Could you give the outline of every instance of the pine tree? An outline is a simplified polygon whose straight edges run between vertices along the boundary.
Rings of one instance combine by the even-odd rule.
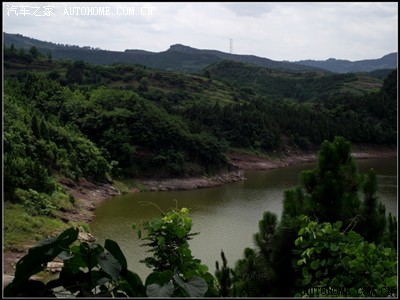
[[[232,296],[231,293],[232,278],[231,277],[231,270],[228,266],[227,264],[227,260],[223,251],[222,249],[221,252],[222,263],[223,262],[221,269],[219,266],[219,262],[217,260],[216,262],[216,267],[215,276],[219,283],[219,286],[220,296],[225,297]]]
[[[259,232],[254,236],[255,243],[259,250],[258,252],[246,250],[245,258],[239,261],[235,269],[236,274],[240,273],[244,287],[248,288],[247,284],[250,276],[255,276],[255,271],[266,276],[258,277],[258,281],[252,281],[253,296],[264,296],[268,294],[283,297],[293,296],[297,276],[293,267],[294,251],[294,242],[302,225],[297,216],[305,215],[313,221],[334,223],[341,220],[346,231],[354,230],[359,232],[368,242],[380,243],[383,237],[384,242],[392,247],[397,242],[396,221],[392,216],[388,220],[388,226],[386,230],[385,206],[376,198],[377,183],[375,171],[372,170],[364,177],[359,173],[354,159],[351,155],[351,144],[343,138],[337,136],[333,142],[324,141],[318,155],[318,166],[313,170],[305,171],[301,173],[299,186],[285,191],[282,215],[278,225],[272,213],[266,212],[259,224]],[[360,195],[364,195],[364,202],[360,200]],[[268,287],[267,291],[263,290],[261,286]],[[257,292],[261,294],[253,294]]]
[[[376,195],[377,189],[377,180],[376,173],[374,169],[370,169],[366,176],[362,186],[364,196],[364,200],[362,205],[360,221],[356,229],[368,242],[380,242],[383,236],[386,225],[385,207],[378,199]]]
[[[33,114],[31,121],[31,126],[33,133],[37,140],[42,138],[42,136],[40,128],[38,119],[36,114]]]
[[[49,138],[49,132],[47,122],[42,118],[39,125],[40,132],[43,139],[48,140]]]
[[[392,215],[390,212],[387,219],[387,227],[384,235],[384,239],[383,241],[385,246],[390,247],[391,247],[397,250],[397,221],[396,217],[392,216]]]
[[[333,222],[340,220],[346,223],[352,222],[353,218],[359,214],[361,203],[359,196],[359,191],[362,177],[358,172],[355,162],[351,154],[351,144],[343,138],[337,136],[332,143],[328,141],[323,142],[318,155],[318,165],[316,169],[302,172],[300,178],[300,186],[290,190],[285,191],[284,206],[283,214],[293,217],[300,214],[305,214],[317,219],[321,222]]]

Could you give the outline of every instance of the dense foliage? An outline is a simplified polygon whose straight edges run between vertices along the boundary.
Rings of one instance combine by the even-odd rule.
[[[115,241],[107,239],[103,247],[97,243],[88,243],[78,240],[78,228],[69,228],[56,237],[48,238],[29,250],[28,254],[19,260],[16,266],[15,279],[3,290],[6,297],[42,297],[61,296],[88,297],[92,296],[101,297],[191,297],[218,296],[215,278],[207,272],[208,268],[192,256],[187,240],[189,240],[192,221],[188,214],[188,209],[184,208],[180,210],[174,210],[164,213],[162,217],[146,222],[143,229],[147,232],[146,240],[151,241],[146,246],[151,246],[154,253],[152,257],[146,258],[145,263],[150,267],[154,267],[153,271],[143,283],[137,274],[127,269],[127,260],[118,245]],[[30,279],[31,276],[44,270],[49,262],[53,261],[57,257],[63,261],[62,270],[57,279],[51,280],[45,284],[37,280]]]
[[[275,214],[266,211],[259,225],[259,232],[253,236],[257,249],[245,248],[243,259],[239,260],[231,271],[232,279],[231,294],[237,296],[292,296],[310,288],[324,287],[337,288],[345,287],[351,290],[352,296],[361,287],[378,289],[384,287],[396,289],[396,246],[397,242],[396,231],[397,222],[391,215],[385,216],[385,207],[376,197],[376,183],[373,169],[367,175],[359,174],[351,153],[351,144],[342,138],[336,138],[333,142],[325,141],[321,146],[318,158],[318,165],[316,169],[302,172],[299,186],[285,191],[283,212],[279,223]]]
[[[78,240],[78,229],[72,227],[62,232],[59,236],[46,239],[31,249],[16,265],[15,278],[4,290],[4,296],[9,297],[70,297],[111,296],[115,297],[126,296],[145,296],[145,289],[138,275],[128,270],[125,257],[116,242],[106,239],[104,247],[96,243],[82,242]],[[31,276],[40,272],[46,268],[48,263],[57,257],[63,261],[63,266],[58,278],[50,281],[45,284],[40,281],[30,279]]]
[[[16,199],[15,190],[19,188],[27,190],[31,189],[49,194],[56,189],[52,175],[58,174],[76,180],[82,177],[99,181],[109,180],[110,176],[125,176],[150,175],[157,171],[159,176],[172,175],[191,175],[217,171],[226,165],[225,150],[225,143],[206,132],[191,133],[186,124],[177,117],[169,114],[163,109],[144,99],[134,91],[109,88],[102,85],[111,74],[107,67],[100,68],[88,67],[82,62],[66,63],[65,78],[54,70],[47,74],[36,72],[20,72],[5,79],[4,115],[4,166],[6,174],[6,199]]]
[[[297,265],[298,281],[296,285],[300,295],[305,291],[315,290],[314,296],[322,296],[321,292],[317,292],[317,287],[326,287],[337,291],[344,288],[346,292],[345,296],[356,297],[367,297],[374,296],[383,297],[394,294],[397,290],[397,259],[395,250],[364,241],[361,235],[353,231],[341,231],[342,222],[338,221],[334,223],[325,222],[321,224],[311,220],[303,215],[304,224],[298,233],[298,237],[295,241],[297,258]]]
[[[151,284],[151,295],[168,297],[173,296],[189,296],[193,297],[212,296],[217,296],[218,292],[215,286],[215,279],[208,271],[208,267],[192,256],[188,241],[197,233],[190,233],[192,224],[187,207],[180,210],[174,209],[166,213],[162,212],[162,217],[145,222],[138,230],[139,236],[144,229],[146,233],[145,242],[142,246],[151,247],[148,251],[154,255],[145,258],[142,262],[148,267],[153,269],[153,273],[148,276],[145,284]]]
[[[389,226],[373,218],[359,228],[358,223],[366,213],[379,216],[382,210],[377,208],[376,201],[371,201],[376,191],[373,171],[366,176],[359,175],[350,153],[350,144],[342,138],[336,138],[333,143],[326,142],[320,147],[318,168],[302,173],[300,186],[286,191],[282,216],[279,222],[276,215],[267,211],[259,223],[259,232],[253,236],[257,249],[246,248],[242,259],[238,260],[232,270],[229,266],[222,250],[222,267],[217,261],[215,277],[208,273],[208,267],[192,256],[188,242],[195,234],[191,233],[192,221],[187,208],[177,209],[162,213],[161,217],[147,221],[140,227],[133,225],[141,238],[142,230],[147,235],[142,239],[152,255],[141,261],[154,270],[143,282],[138,275],[128,270],[126,260],[117,243],[106,239],[104,248],[96,243],[77,242],[78,230],[74,228],[67,229],[57,237],[46,239],[31,249],[16,265],[15,278],[4,290],[6,296],[42,296],[62,295],[91,296],[169,297],[238,296],[242,297],[273,296],[326,296],[328,291],[334,296],[364,297],[369,296],[395,296],[397,292],[397,259],[395,247],[397,240],[395,221],[390,215],[388,219]],[[41,271],[56,257],[63,260],[63,268],[58,278],[45,284],[29,277]],[[357,191],[364,193],[365,199],[349,211],[345,209],[347,201],[354,204],[358,196]],[[327,201],[325,197],[319,198],[321,192],[326,192],[328,188],[334,197]],[[332,216],[326,213],[326,209],[332,209]],[[379,235],[371,234],[376,232],[376,226],[380,231]]]
[[[283,150],[287,144],[286,140],[300,148],[307,149],[337,135],[342,135],[354,143],[396,144],[397,97],[396,72],[392,72],[385,80],[381,91],[359,96],[339,93],[345,81],[353,81],[356,75],[326,75],[293,73],[259,68],[232,62],[221,63],[207,70],[206,79],[200,77],[152,71],[138,66],[93,66],[81,61],[69,62],[53,62],[50,57],[42,54],[33,47],[26,53],[11,46],[4,49],[7,55],[4,102],[4,116],[5,172],[11,176],[6,176],[6,199],[15,198],[15,188],[30,189],[49,194],[55,189],[51,179],[55,173],[75,179],[83,177],[99,180],[109,179],[109,175],[127,176],[148,175],[191,175],[216,171],[226,165],[225,152],[228,146],[240,148],[258,149],[262,151]],[[299,81],[303,89],[312,94],[297,93],[289,95],[299,87]],[[242,82],[242,87],[230,86],[229,82]],[[229,84],[223,85],[215,81],[215,76]],[[328,88],[331,83],[334,93],[324,94]],[[300,104],[287,99],[304,102]],[[34,71],[16,71],[25,69]],[[279,97],[287,101],[278,101]]]
[[[267,96],[261,96],[251,88],[240,88],[236,95],[237,99],[247,99],[246,103],[222,105],[204,103],[194,104],[186,109],[184,114],[189,125],[192,130],[205,130],[210,131],[217,136],[225,139],[234,147],[252,147],[256,149],[277,150],[282,147],[282,140],[284,136],[290,137],[290,141],[299,147],[305,149],[318,145],[326,139],[332,141],[334,136],[344,136],[353,143],[362,143],[394,145],[397,140],[397,102],[396,73],[394,70],[385,80],[381,91],[361,95],[349,94],[324,94],[318,89],[312,92],[317,94],[319,98],[301,103],[296,103],[303,100],[294,95],[292,100],[281,101],[286,97],[282,92],[273,97],[269,92]],[[329,79],[324,77],[320,79],[312,79],[320,82],[321,89],[327,91],[326,83],[323,82]],[[279,86],[282,91],[292,90],[285,81],[280,81]],[[340,85],[340,81],[331,77],[329,80]],[[351,77],[356,75],[334,75]],[[271,77],[277,81],[281,77]],[[272,86],[268,83],[260,86]],[[311,92],[313,88],[305,89]],[[290,79],[293,81],[301,79]]]
[[[383,82],[382,88],[353,93],[355,75],[328,75],[274,71],[254,69],[254,74],[245,66],[236,63],[218,64],[218,74],[215,68],[206,69],[204,77],[151,70],[143,67],[126,65],[96,66],[79,61],[53,61],[50,55],[43,55],[33,47],[28,52],[6,47],[4,94],[4,200],[22,207],[32,216],[59,217],[60,211],[73,209],[74,199],[68,196],[58,183],[61,177],[75,181],[84,178],[99,182],[111,181],[115,177],[158,176],[184,176],[210,174],[230,168],[225,152],[233,147],[261,151],[284,151],[286,147],[312,149],[321,143],[317,169],[303,172],[298,186],[285,192],[283,213],[280,221],[273,213],[265,212],[254,238],[257,249],[246,248],[242,259],[230,268],[222,251],[222,266],[218,264],[215,279],[201,262],[192,257],[188,243],[192,224],[186,209],[163,213],[162,218],[143,224],[152,256],[144,261],[154,271],[144,283],[133,273],[127,270],[125,259],[115,242],[107,241],[105,245],[82,243],[76,245],[76,231],[71,229],[34,247],[17,265],[16,278],[6,292],[16,296],[25,285],[27,294],[42,296],[53,294],[53,288],[61,286],[70,293],[79,295],[178,296],[292,296],[302,288],[327,285],[357,288],[361,283],[380,288],[383,284],[393,287],[395,273],[394,252],[397,246],[397,219],[385,213],[385,208],[376,195],[376,175],[373,169],[365,175],[359,174],[351,153],[351,143],[366,143],[378,145],[395,145],[397,140],[397,85],[396,70],[389,74]],[[29,281],[29,277],[44,268],[44,264],[58,256],[65,262],[58,281],[46,284]],[[378,250],[386,255],[377,260]],[[357,272],[369,273],[360,279]]]

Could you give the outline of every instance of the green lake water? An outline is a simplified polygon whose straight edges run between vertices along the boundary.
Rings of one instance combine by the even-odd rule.
[[[252,235],[258,231],[258,223],[262,216],[264,211],[268,210],[277,214],[279,219],[281,213],[284,190],[297,185],[300,171],[314,168],[317,163],[306,163],[277,169],[262,171],[246,171],[244,174],[247,180],[213,188],[184,191],[148,192],[127,194],[111,198],[100,205],[95,212],[96,217],[90,225],[92,232],[96,237],[98,242],[103,244],[105,239],[115,240],[120,246],[128,261],[128,269],[138,273],[143,280],[152,271],[139,261],[149,255],[143,247],[131,225],[140,223],[160,216],[160,211],[154,206],[144,204],[148,202],[156,203],[164,212],[176,206],[176,200],[179,208],[186,207],[190,209],[190,215],[193,221],[193,227],[192,232],[200,232],[190,242],[193,256],[199,259],[209,267],[211,273],[214,274],[216,260],[221,262],[220,251],[224,250],[229,266],[233,267],[235,262],[242,257],[244,248],[254,246]],[[357,161],[360,172],[364,173],[371,168],[375,168],[378,175],[378,198],[386,205],[386,211],[397,216],[397,157],[388,159],[362,159]]]

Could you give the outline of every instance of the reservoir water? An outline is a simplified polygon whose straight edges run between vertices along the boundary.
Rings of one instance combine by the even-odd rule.
[[[224,250],[229,266],[233,267],[235,262],[243,256],[243,250],[247,247],[254,247],[253,236],[258,230],[258,223],[262,216],[264,211],[268,210],[280,216],[283,204],[283,191],[297,185],[299,175],[302,170],[313,169],[317,163],[305,163],[282,168],[263,171],[246,171],[244,174],[247,180],[213,188],[184,191],[149,192],[127,194],[114,197],[102,203],[95,211],[96,217],[90,225],[92,233],[96,236],[98,242],[103,245],[105,239],[115,240],[120,246],[128,261],[128,268],[137,273],[144,280],[151,271],[140,260],[152,254],[146,253],[147,248],[140,246],[141,242],[132,228],[133,223],[139,224],[143,222],[160,216],[160,211],[154,206],[147,203],[152,202],[165,211],[176,206],[189,208],[193,224],[192,232],[200,232],[190,242],[192,253],[194,257],[199,259],[209,267],[209,271],[214,275],[216,259],[221,263],[220,250]],[[397,158],[387,158],[385,159],[367,159],[357,160],[359,171],[364,173],[373,167],[377,172],[378,176],[378,197],[386,205],[386,212],[397,216]]]

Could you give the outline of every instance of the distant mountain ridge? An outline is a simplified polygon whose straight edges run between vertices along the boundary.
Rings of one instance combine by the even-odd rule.
[[[381,69],[393,69],[397,68],[397,51],[386,55],[381,58],[377,59],[372,59],[355,61],[343,60],[331,58],[325,61],[309,60],[296,61],[295,63],[324,69],[334,72],[338,73],[361,72],[370,72],[374,70]]]
[[[224,60],[226,59],[231,60],[242,62],[250,63],[258,66],[275,69],[279,69],[299,71],[315,71],[318,69],[322,71],[320,67],[307,66],[308,68],[306,69],[296,63],[290,62],[275,61],[267,58],[260,57],[253,55],[242,55],[227,53],[221,51],[215,50],[210,50],[198,49],[183,45],[179,44],[176,44],[169,47],[168,51],[173,51],[181,53],[187,53],[197,55],[212,55]]]
[[[13,34],[3,33],[4,39],[4,44],[9,47],[12,43],[17,48],[24,48],[28,49],[34,45],[40,51],[46,53],[50,51],[53,58],[60,59],[66,59],[81,60],[96,64],[102,64],[125,63],[138,64],[162,70],[186,72],[198,72],[212,64],[225,59],[229,59],[237,61],[250,63],[267,68],[282,69],[300,72],[311,71],[325,71],[314,67],[299,65],[295,63],[274,61],[269,59],[250,55],[239,55],[226,53],[215,50],[202,50],[179,44],[172,45],[168,50],[161,52],[153,52],[137,49],[128,49],[124,51],[111,51],[71,45],[62,45],[49,42],[44,42],[17,34]]]
[[[305,72],[310,71],[343,73],[348,72],[368,72],[377,69],[393,69],[397,67],[397,53],[389,54],[384,62],[378,63],[373,60],[361,61],[357,66],[357,70],[353,71],[354,68],[348,67],[349,63],[354,64],[359,62],[351,62],[339,60],[324,62],[308,60],[296,62],[278,61],[252,55],[245,55],[231,54],[216,50],[206,50],[194,48],[180,44],[171,45],[168,50],[161,52],[154,52],[138,49],[128,49],[124,51],[114,51],[104,50],[87,46],[83,47],[72,45],[57,44],[50,42],[41,41],[18,34],[9,34],[3,32],[3,44],[8,47],[12,44],[17,48],[23,48],[28,49],[34,45],[41,52],[45,54],[50,52],[53,58],[58,59],[63,59],[82,60],[90,63],[99,64],[107,64],[122,63],[139,64],[153,68],[171,71],[187,72],[192,73],[199,72],[208,66],[217,62],[227,59],[252,64],[263,67],[273,69],[288,70],[298,72]]]

